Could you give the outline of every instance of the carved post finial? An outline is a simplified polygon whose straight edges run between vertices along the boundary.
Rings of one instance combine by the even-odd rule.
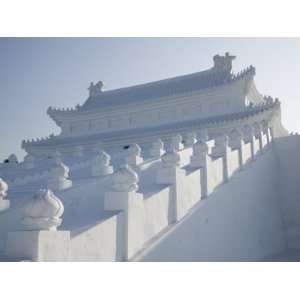
[[[174,150],[179,151],[183,149],[184,147],[182,143],[182,139],[183,140],[181,135],[179,134],[176,135],[171,138],[171,142],[170,147],[172,149],[176,149]]]
[[[8,187],[7,183],[1,178],[0,179],[0,212],[5,210],[9,208],[10,204],[10,202],[9,200],[5,199],[7,195]]]
[[[162,163],[160,167],[158,168],[156,176],[156,183],[159,184],[175,184],[177,179],[178,179],[177,175],[185,172],[184,170],[180,169],[181,158],[178,152],[173,148],[171,148],[163,155],[161,159]]]
[[[252,142],[253,138],[253,128],[249,125],[245,125],[243,128],[242,133],[242,137],[245,143],[247,143]]]
[[[228,144],[228,136],[224,134],[219,134],[215,139],[215,145],[212,149],[211,155],[215,158],[220,157],[225,155],[227,150]]]
[[[14,154],[13,154],[9,155],[9,156],[6,161],[7,161],[7,162],[10,167],[14,167],[17,166],[18,162],[17,156]]]
[[[161,139],[158,139],[154,141],[151,145],[150,152],[150,156],[153,157],[157,158],[161,157],[164,153],[165,152],[164,149],[164,144]]]
[[[192,147],[197,141],[196,136],[197,138],[197,136],[195,132],[190,132],[188,133],[187,133],[185,137],[184,144],[187,147]]]
[[[180,156],[174,148],[172,148],[166,152],[162,157],[162,161],[163,167],[167,168],[170,167],[176,167],[180,166]]]
[[[126,148],[126,153],[125,162],[128,164],[133,165],[137,165],[143,162],[143,158],[141,156],[141,147],[137,144],[131,144],[127,150]]]
[[[203,128],[205,129],[202,129],[198,132],[197,139],[201,141],[206,142],[208,139],[208,134],[207,129]]]
[[[57,190],[63,190],[72,186],[72,181],[68,179],[69,177],[69,169],[64,163],[60,162],[51,169],[50,173],[50,177],[48,181],[48,186],[50,189]]]
[[[242,134],[236,129],[234,129],[230,132],[229,137],[229,146],[233,149],[240,149],[242,145]]]
[[[56,231],[57,227],[61,225],[62,221],[61,216],[63,215],[64,209],[63,205],[59,198],[56,197],[51,190],[47,189],[40,189],[34,196],[31,201],[30,200],[24,209],[24,215],[23,224],[27,230],[45,230]]]
[[[206,167],[208,150],[208,146],[206,142],[200,140],[195,144],[193,146],[193,154],[191,157],[191,166],[197,168]]]
[[[138,174],[127,164],[125,164],[120,166],[120,167],[116,172],[112,174],[112,183],[111,187],[113,191],[120,192],[126,192],[137,191],[138,189],[138,185],[139,179]]]
[[[94,157],[92,165],[92,176],[103,176],[114,173],[113,172],[113,168],[114,167],[110,166],[110,160],[111,158],[109,154],[108,154],[104,151],[99,151],[97,155]]]

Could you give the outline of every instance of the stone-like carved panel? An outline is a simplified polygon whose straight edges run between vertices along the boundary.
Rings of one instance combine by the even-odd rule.
[[[94,131],[98,131],[103,130],[107,128],[107,121],[102,119],[103,120],[92,120],[90,124],[90,130]]]
[[[83,122],[73,122],[71,125],[71,132],[72,134],[76,134],[82,132],[84,126]]]
[[[119,116],[119,117],[110,118],[108,121],[108,127],[114,129],[121,129],[128,128],[129,124],[129,120],[128,117]]]
[[[161,108],[159,111],[159,121],[163,123],[166,122],[174,120],[174,117],[176,117],[176,112],[175,108]]]

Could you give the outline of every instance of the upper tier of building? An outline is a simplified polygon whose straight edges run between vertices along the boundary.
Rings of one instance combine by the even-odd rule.
[[[84,111],[94,109],[98,107],[102,108],[134,103],[139,103],[145,101],[149,101],[172,95],[181,94],[188,92],[196,91],[221,85],[229,82],[234,78],[231,72],[232,66],[232,61],[235,57],[227,53],[223,56],[215,55],[213,59],[214,61],[214,65],[211,69],[191,74],[171,78],[119,89],[108,91],[103,91],[103,83],[100,81],[96,84],[91,83],[89,90],[89,97],[82,107],[78,110]],[[254,73],[254,67],[249,67],[247,71]]]
[[[251,66],[236,75],[232,73],[232,61],[235,57],[226,53],[224,57],[216,54],[213,58],[214,66],[208,70],[196,73],[120,89],[108,91],[103,91],[102,81],[95,84],[91,83],[89,90],[89,96],[83,105],[79,105],[73,109],[58,109],[50,107],[47,111],[48,115],[52,118],[61,129],[61,137],[77,136],[113,131],[120,129],[138,128],[151,125],[151,123],[161,123],[189,118],[198,118],[240,111],[246,106],[246,96],[249,102],[257,103],[263,101],[263,97],[257,92],[253,79],[255,72],[255,68]]]
[[[266,104],[268,99],[260,94],[257,90],[254,81],[255,69],[252,65],[234,75],[232,71],[232,62],[236,57],[226,52],[224,56],[218,55],[213,56],[213,65],[210,69],[195,73],[162,80],[139,85],[107,91],[103,90],[103,84],[100,80],[97,84],[90,83],[89,92],[89,97],[83,104],[71,109],[59,109],[50,107],[47,111],[49,115],[61,129],[60,135],[55,136],[51,135],[49,139],[33,141],[24,141],[22,145],[26,151],[35,152],[35,148],[46,147],[53,145],[61,145],[70,140],[79,142],[93,139],[96,135],[101,143],[101,137],[118,133],[122,134],[130,131],[139,132],[142,136],[142,132],[156,128],[172,127],[183,122],[200,122],[218,117],[230,116],[244,112],[248,113],[250,107]]]
[[[185,75],[133,86],[107,91],[103,90],[103,82],[101,81],[95,84],[92,81],[89,87],[89,96],[83,105],[79,105],[74,108],[61,109],[57,108],[49,107],[47,112],[55,121],[65,116],[85,114],[89,112],[94,112],[98,109],[102,110],[108,108],[113,109],[120,106],[135,104],[140,104],[151,101],[152,104],[156,100],[161,101],[162,98],[184,94],[209,89],[226,85],[238,80],[255,76],[255,68],[250,66],[236,75],[232,74],[232,60],[236,58],[226,53],[225,56],[215,55],[213,58],[214,63],[213,67],[207,70]]]

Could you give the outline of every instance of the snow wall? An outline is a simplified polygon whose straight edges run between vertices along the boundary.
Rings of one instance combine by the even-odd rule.
[[[251,142],[241,144],[240,148],[234,150],[223,146],[214,152],[225,151],[221,156],[214,158],[204,153],[203,160],[194,160],[200,164],[205,161],[205,167],[194,167],[191,162],[191,147],[180,151],[182,165],[169,173],[157,162],[145,168],[145,172],[140,172],[140,188],[138,192],[123,193],[107,192],[105,180],[77,186],[59,195],[63,199],[66,210],[62,230],[70,231],[69,250],[68,259],[58,257],[50,260],[89,261],[118,261],[122,260],[145,261],[238,261],[260,260],[280,252],[286,248],[281,215],[279,163],[275,152],[274,141],[269,144],[263,133],[259,138],[253,138]],[[13,257],[26,257],[21,253],[17,252]],[[9,211],[5,219],[13,220]],[[14,252],[8,246],[7,256]],[[79,220],[83,214],[89,220]],[[15,247],[19,252],[19,247]]]
[[[287,237],[288,248],[293,249],[300,249],[300,173],[300,162],[299,158],[300,148],[300,135],[291,135],[288,136],[275,139],[274,149],[280,165],[280,193],[282,209],[283,220],[285,233]]]
[[[142,253],[134,259],[140,261],[251,261],[260,260],[273,254],[278,253],[285,249],[286,243],[282,223],[279,187],[279,168],[273,148],[269,148],[263,155],[258,155],[255,161],[246,165],[244,169],[234,174],[229,181],[217,187],[206,199],[202,199],[185,217],[170,230],[154,242]]]

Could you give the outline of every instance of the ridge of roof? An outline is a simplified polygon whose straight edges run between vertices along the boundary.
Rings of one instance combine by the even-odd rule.
[[[222,71],[220,72],[216,71],[212,68],[204,71],[170,78],[138,85],[106,91],[102,91],[95,96],[90,96],[80,108],[79,110],[88,110],[95,107],[104,107],[143,101],[163,97],[172,94],[179,94],[188,91],[193,91],[224,84],[232,79],[232,75],[230,72]]]

